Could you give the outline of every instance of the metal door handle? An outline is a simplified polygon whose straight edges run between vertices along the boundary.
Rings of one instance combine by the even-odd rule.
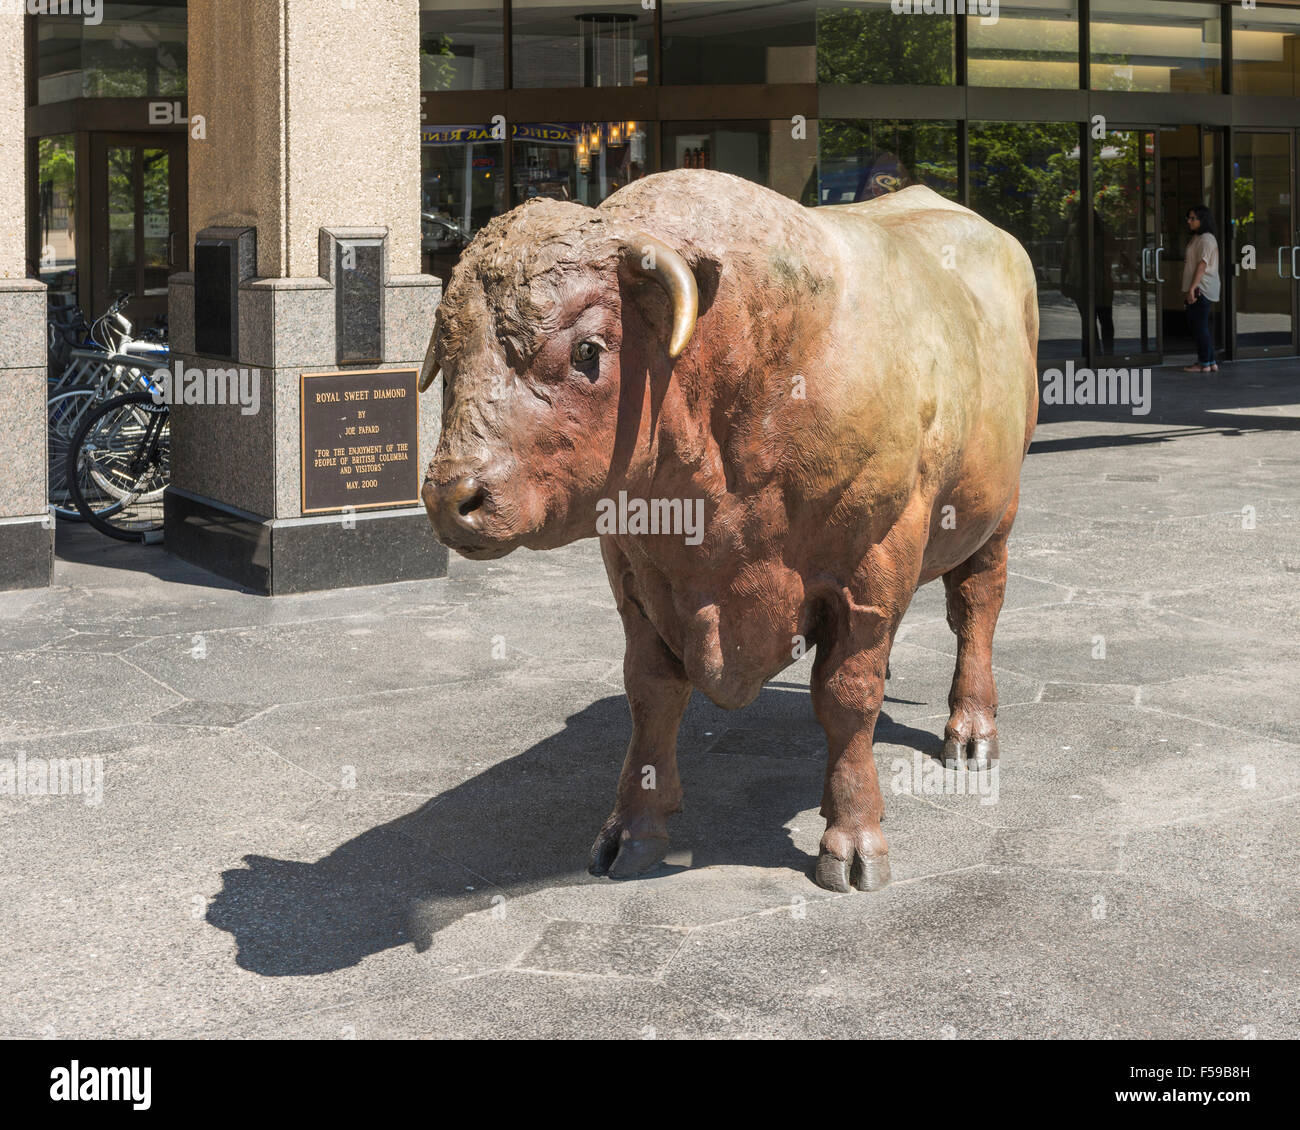
[[[168,266],[174,266],[176,262],[174,252],[174,239],[176,234],[175,230],[168,233],[168,240],[167,244],[168,250]]]
[[[1296,245],[1291,247],[1291,277],[1294,281],[1297,275],[1296,255],[1300,250],[1300,245]]]
[[[1277,271],[1279,279],[1284,279],[1288,277],[1284,272],[1283,265],[1283,255],[1289,248],[1280,246],[1277,253]],[[1292,258],[1294,264],[1294,253]],[[1294,252],[1294,248],[1291,249]]]
[[[1163,284],[1165,281],[1160,272],[1160,257],[1163,251],[1163,246],[1155,248],[1154,258],[1155,282]]]
[[[1151,248],[1142,248],[1141,265],[1141,278],[1143,282],[1152,282],[1148,275],[1148,258]]]

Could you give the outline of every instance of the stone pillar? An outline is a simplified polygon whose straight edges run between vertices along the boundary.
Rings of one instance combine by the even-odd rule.
[[[319,516],[302,513],[301,374],[341,370],[336,333],[335,238],[382,239],[382,358],[353,369],[420,368],[432,329],[440,284],[420,271],[420,120],[418,4],[402,0],[189,0],[189,212],[191,237],[232,240],[236,302],[233,351],[228,357],[204,356],[209,340],[195,332],[196,276],[204,286],[201,260],[191,258],[196,270],[170,279],[169,312],[174,359],[195,370],[254,368],[260,374],[258,410],[247,414],[247,405],[177,404],[172,415],[172,485],[167,494],[165,538],[169,551],[258,591],[273,594],[445,575],[446,558],[419,505]],[[428,462],[436,442],[441,398],[431,389],[420,404],[418,467]]]
[[[47,368],[45,285],[25,278],[26,210],[24,44],[24,16],[14,11],[0,11],[0,424],[0,589],[29,588],[50,585],[53,559],[53,527],[47,508],[46,372]]]

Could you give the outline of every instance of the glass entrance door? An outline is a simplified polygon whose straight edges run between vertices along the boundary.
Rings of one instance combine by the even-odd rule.
[[[1095,319],[1092,334],[1094,355],[1104,361],[1158,361],[1162,349],[1161,289],[1166,280],[1165,249],[1159,222],[1159,132],[1153,128],[1109,130],[1103,139],[1093,141],[1093,274]]]
[[[1294,134],[1290,131],[1240,131],[1235,132],[1233,143],[1232,212],[1235,258],[1235,323],[1237,356],[1289,355],[1296,353],[1295,280],[1300,264],[1300,241],[1295,222],[1295,169]]]
[[[125,292],[133,296],[126,313],[139,327],[167,311],[167,276],[186,267],[188,256],[188,221],[185,134],[92,134],[92,181],[97,187],[91,198],[97,203],[92,218],[92,316],[100,313],[118,293]]]

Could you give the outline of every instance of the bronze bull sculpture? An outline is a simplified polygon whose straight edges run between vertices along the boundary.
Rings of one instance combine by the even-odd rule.
[[[677,730],[694,686],[723,708],[740,708],[807,647],[816,647],[811,700],[830,747],[820,813],[827,819],[814,878],[827,890],[877,889],[889,881],[882,798],[871,750],[893,636],[918,586],[942,576],[958,650],[943,748],[944,760],[982,769],[998,757],[991,645],[1005,589],[1007,540],[1017,509],[1020,471],[1037,416],[1035,277],[1026,252],[1010,235],[922,186],[873,201],[811,210],[740,178],[688,169],[651,176],[627,186],[596,208],[552,201],[531,202],[491,221],[469,246],[446,287],[420,382],[426,388],[440,370],[444,382],[442,434],[421,494],[440,541],[474,561],[597,535],[627,638],[623,673],[634,726],[613,809],[591,849],[591,873],[627,877],[654,867],[668,850],[667,819],[682,802],[676,755]],[[704,524],[695,545],[676,531],[605,522],[617,497],[622,516],[631,498],[645,505],[703,500]]]

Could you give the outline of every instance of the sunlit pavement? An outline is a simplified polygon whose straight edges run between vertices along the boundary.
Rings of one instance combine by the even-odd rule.
[[[952,795],[931,767],[943,730],[954,649],[937,585],[921,590],[902,627],[876,744],[895,882],[876,894],[831,895],[812,885],[824,751],[807,695],[808,659],[791,668],[750,707],[730,714],[695,696],[679,742],[687,797],[667,865],[643,880],[618,883],[585,875],[586,851],[609,807],[630,723],[621,693],[621,633],[594,542],[479,565],[455,560],[450,579],[270,600],[240,592],[153,549],[121,547],[84,530],[60,531],[56,589],[0,596],[0,764],[102,758],[103,796],[0,796],[1,1036],[482,1036],[1293,1037],[1300,1035],[1300,632],[1300,365],[1257,362],[1203,378],[1157,369],[1151,415],[1088,406],[1046,410],[1026,471],[996,652],[1003,759],[994,795]]]

